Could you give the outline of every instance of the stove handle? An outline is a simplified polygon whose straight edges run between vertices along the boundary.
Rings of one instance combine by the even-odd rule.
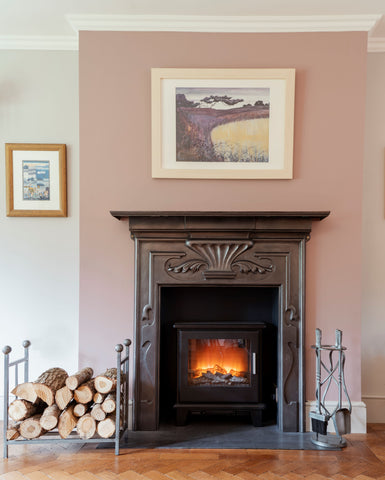
[[[252,352],[252,374],[255,375],[257,374],[256,361],[256,352]]]

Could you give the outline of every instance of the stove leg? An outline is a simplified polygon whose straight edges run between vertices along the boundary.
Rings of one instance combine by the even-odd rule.
[[[186,425],[187,421],[188,414],[189,410],[187,408],[183,408],[179,407],[176,410],[176,425],[178,426],[182,426]]]
[[[263,426],[262,419],[262,410],[258,410],[251,410],[251,417],[252,425],[256,427],[261,427]]]

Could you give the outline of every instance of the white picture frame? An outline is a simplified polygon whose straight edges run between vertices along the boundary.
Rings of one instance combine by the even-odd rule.
[[[294,92],[295,88],[295,69],[186,69],[152,68],[152,178],[281,179],[293,179]]]

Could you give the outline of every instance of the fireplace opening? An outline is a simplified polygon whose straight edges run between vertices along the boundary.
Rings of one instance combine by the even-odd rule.
[[[183,424],[193,420],[195,414],[216,414],[251,415],[252,422],[256,425],[276,423],[277,408],[276,399],[278,354],[277,339],[279,287],[235,286],[166,286],[160,288],[160,379],[159,418],[160,422]]]

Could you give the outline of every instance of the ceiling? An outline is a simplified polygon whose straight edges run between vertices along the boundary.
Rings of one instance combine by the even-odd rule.
[[[207,16],[213,21],[218,18],[237,16],[247,19],[263,16],[288,16],[292,17],[305,16],[351,16],[356,21],[362,16],[377,14],[379,16],[385,14],[385,0],[289,0],[267,0],[263,2],[258,0],[120,0],[0,0],[0,40],[31,37],[59,37],[76,39],[75,29],[87,29],[83,26],[74,26],[73,18],[91,19],[94,14],[102,15],[99,19],[103,19],[105,15],[114,15],[118,18],[123,15],[130,16],[130,21],[137,16],[156,16],[161,15],[164,20],[169,16]],[[383,16],[379,21],[373,20],[368,28],[369,36],[385,38],[385,20]],[[110,28],[98,28],[90,28],[101,30]]]

